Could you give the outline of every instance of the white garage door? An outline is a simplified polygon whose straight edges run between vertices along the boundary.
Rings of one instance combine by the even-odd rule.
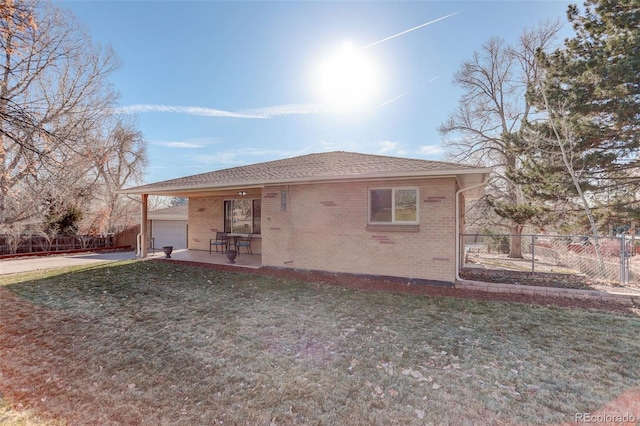
[[[187,248],[187,221],[173,220],[153,220],[151,224],[152,228],[152,235],[155,239],[155,248],[160,249],[164,246],[173,246],[174,250]]]

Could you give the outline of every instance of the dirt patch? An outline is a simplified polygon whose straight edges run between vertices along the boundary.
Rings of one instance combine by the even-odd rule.
[[[208,269],[214,269],[223,271],[249,273],[272,276],[276,278],[298,280],[314,283],[341,286],[356,289],[393,292],[418,295],[445,296],[486,301],[494,301],[513,302],[578,309],[591,309],[636,315],[640,315],[640,308],[612,302],[532,295],[501,293],[493,293],[463,289],[397,282],[383,279],[366,278],[351,274],[333,273],[282,268],[265,267],[258,269],[242,269],[231,266],[184,261],[159,259],[153,261],[170,262],[190,265]],[[549,281],[542,280],[536,281],[528,281],[526,285],[550,285]]]
[[[640,288],[629,285],[623,286],[614,281],[593,279],[585,275],[554,273],[545,273],[541,272],[533,274],[529,272],[489,269],[465,268],[460,274],[462,278],[467,280],[520,285],[529,285],[547,287],[571,289],[594,290],[635,294],[640,294]]]
[[[619,280],[619,259],[605,261],[608,271],[605,278],[592,279],[589,275],[594,276],[594,270],[591,274],[581,273],[551,259],[536,256],[535,267],[535,274],[532,270],[531,259],[513,259],[504,254],[486,253],[468,253],[461,275],[465,279],[489,282],[540,286],[549,287],[575,289],[583,289],[636,294],[640,294],[640,281],[637,276],[640,271],[640,256],[635,256],[630,259],[630,281],[622,285]],[[596,260],[587,258],[587,261],[596,262]]]

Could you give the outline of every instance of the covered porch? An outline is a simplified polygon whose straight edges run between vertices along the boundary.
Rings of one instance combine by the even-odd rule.
[[[153,255],[148,220],[149,195],[162,196],[174,196],[188,198],[187,217],[187,251],[173,251],[178,256],[187,256],[186,252],[193,251],[193,260],[205,263],[224,263],[228,261],[224,255],[218,253],[218,259],[214,260],[215,253],[209,253],[211,242],[217,238],[217,234],[223,232],[234,238],[250,238],[250,251],[254,253],[251,261],[245,259],[237,260],[245,255],[244,251],[236,260],[239,265],[252,266],[260,266],[262,257],[261,212],[262,188],[236,187],[232,189],[202,190],[158,191],[146,193],[141,193],[141,229],[137,242],[137,250],[139,257],[145,257]],[[162,254],[162,247],[155,246],[155,252]]]
[[[210,254],[208,251],[198,250],[180,249],[174,250],[171,254],[171,260],[186,261],[207,264],[214,264],[232,266],[240,268],[244,268],[259,269],[262,265],[261,254],[248,254],[242,253],[235,258],[235,264],[229,264],[229,260],[225,254],[214,252]],[[166,256],[161,249],[148,252],[148,258],[161,259]]]

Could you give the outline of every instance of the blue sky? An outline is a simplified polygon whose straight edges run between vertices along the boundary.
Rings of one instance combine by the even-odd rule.
[[[113,46],[123,66],[111,79],[121,96],[120,107],[137,117],[139,127],[148,143],[149,163],[145,183],[315,152],[340,150],[438,160],[442,158],[443,150],[437,127],[457,105],[461,92],[452,83],[453,74],[493,35],[514,42],[524,28],[534,27],[542,20],[560,18],[565,25],[563,37],[570,36],[570,26],[566,22],[567,1],[356,1],[352,2],[330,1],[309,2],[295,1],[62,1],[61,6],[72,10],[97,43]],[[349,110],[332,104],[318,87],[318,70],[349,41],[353,52],[369,61],[365,71],[353,71],[351,87],[366,82],[371,75],[377,76],[376,90],[364,88],[367,99]]]

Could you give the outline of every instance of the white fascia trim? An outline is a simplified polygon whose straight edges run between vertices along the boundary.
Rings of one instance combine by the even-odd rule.
[[[117,192],[127,194],[171,195],[171,193],[182,192],[199,193],[214,190],[226,190],[259,188],[267,186],[306,184],[336,182],[349,182],[367,180],[401,179],[431,177],[453,177],[457,178],[461,175],[478,174],[486,174],[490,172],[491,168],[472,168],[474,169],[450,170],[438,170],[419,173],[413,172],[395,173],[384,173],[322,177],[295,178],[285,179],[277,179],[270,181],[260,181],[234,182],[217,185],[206,184],[192,185],[185,185],[177,187],[137,189],[133,188],[130,190],[125,189]]]

